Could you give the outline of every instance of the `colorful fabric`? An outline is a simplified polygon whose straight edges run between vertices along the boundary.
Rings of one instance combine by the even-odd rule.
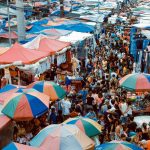
[[[45,128],[37,135],[30,141],[30,145],[35,147],[39,147],[47,149],[60,150],[79,150],[84,149],[89,150],[94,149],[94,142],[83,133],[77,126],[73,125],[70,125],[62,124],[60,125],[51,125]]]
[[[50,100],[53,101],[60,99],[63,99],[65,97],[66,93],[64,89],[60,86],[53,82],[47,81],[37,81],[39,82],[35,82],[31,84],[27,87],[32,88],[33,88],[40,92],[42,92],[50,97]]]
[[[42,149],[32,147],[30,146],[25,145],[13,142],[9,144],[2,149],[3,150],[40,150]]]
[[[143,91],[150,91],[150,74],[140,73],[133,73],[135,74],[131,74],[127,75],[120,80],[119,82],[121,87],[125,88],[125,89],[138,92]]]
[[[101,125],[100,125],[95,121],[91,119],[87,118],[79,117],[75,117],[77,118],[70,118],[63,123],[70,124],[74,124],[81,130],[89,137],[91,137],[101,134]]]
[[[40,116],[46,112],[48,111],[49,105],[49,97],[46,95],[42,93],[35,91],[37,92],[27,91],[28,92],[22,91],[24,92],[19,91],[18,93],[14,93],[9,97],[5,100],[3,110],[2,108],[2,113],[3,113],[9,117],[15,120],[19,120],[23,121],[24,120],[28,120],[39,117]]]
[[[100,146],[96,147],[96,150],[141,150],[143,149],[134,144],[128,143],[130,142],[120,141],[111,141],[111,142],[99,145]]]
[[[12,120],[6,116],[2,114],[0,114],[0,130]]]

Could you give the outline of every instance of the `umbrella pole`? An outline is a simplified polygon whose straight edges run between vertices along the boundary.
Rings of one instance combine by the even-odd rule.
[[[18,88],[20,88],[21,81],[20,70],[18,70]]]

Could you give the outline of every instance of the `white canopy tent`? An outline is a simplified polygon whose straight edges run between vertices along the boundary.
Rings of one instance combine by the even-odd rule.
[[[61,36],[58,40],[66,42],[71,42],[69,43],[75,44],[88,38],[93,38],[93,35],[89,33],[83,33],[74,31],[70,34],[65,36]]]

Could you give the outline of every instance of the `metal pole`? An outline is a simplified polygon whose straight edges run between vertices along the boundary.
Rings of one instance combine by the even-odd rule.
[[[16,11],[17,9],[16,13],[17,11],[17,16],[18,30],[18,40],[21,41],[21,40],[25,40],[25,22],[24,11],[24,7],[23,0],[16,0]]]
[[[99,6],[100,8],[99,4],[100,6],[100,1],[98,0],[98,15],[99,13]]]
[[[72,5],[73,1],[72,0],[70,1],[71,3],[71,13],[72,11]]]
[[[60,17],[63,18],[64,16],[64,0],[62,0],[58,1],[60,2]]]
[[[8,19],[8,23],[9,35],[9,41],[10,47],[12,43],[11,38],[11,34],[10,21],[10,17],[9,4],[9,0],[7,0],[7,9]]]

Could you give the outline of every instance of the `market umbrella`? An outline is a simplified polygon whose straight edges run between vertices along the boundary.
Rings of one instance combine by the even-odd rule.
[[[149,124],[150,122],[150,116],[146,115],[144,116],[138,116],[134,117],[134,121],[136,122],[139,127],[141,127],[143,123],[145,123]]]
[[[47,81],[37,81],[32,83],[27,87],[29,88],[33,88],[40,92],[42,92],[50,97],[50,100],[53,101],[60,99],[63,99],[65,97],[66,93],[64,89],[60,86],[57,84],[53,82]]]
[[[53,146],[53,150],[90,150],[94,150],[94,142],[81,131],[78,127],[74,125],[61,124],[59,125],[52,125],[48,126],[39,132],[39,134],[34,137],[30,142],[31,147],[32,146],[39,147],[44,147],[45,149],[49,149],[49,146]]]
[[[13,89],[18,88],[16,86],[11,84],[8,84],[5,86],[1,89],[0,88],[0,93],[7,92]]]
[[[100,125],[95,121],[91,119],[82,117],[74,117],[76,118],[71,118],[67,119],[64,123],[69,124],[74,124],[81,130],[89,137],[93,137],[100,134],[101,133],[101,129],[102,129],[101,125]]]
[[[0,130],[5,126],[12,120],[6,116],[2,114],[0,114]]]
[[[139,92],[150,91],[150,74],[140,73],[135,73],[127,75],[126,76],[122,78],[119,82],[120,86],[128,90],[133,91]]]
[[[100,145],[96,147],[96,150],[141,150],[143,149],[134,144],[128,143],[130,142],[120,141],[110,141],[112,142],[105,143]]]
[[[5,100],[3,110],[2,108],[2,113],[3,113],[9,117],[15,120],[19,120],[23,121],[24,120],[28,120],[39,117],[40,116],[46,112],[48,111],[49,105],[49,97],[46,95],[37,91],[36,92],[30,91],[26,92],[20,92],[14,93],[9,97]]]
[[[2,150],[42,150],[39,148],[37,148],[26,145],[21,144],[13,142],[11,143],[10,143],[3,148]]]
[[[13,86],[15,87],[11,89],[7,88],[6,90],[5,86],[3,90],[2,88],[2,93],[0,90],[0,103],[3,104],[6,99],[14,93],[19,92],[28,91],[30,91],[26,89],[21,87]],[[30,90],[32,89],[29,90],[32,91],[37,91],[34,89]]]

